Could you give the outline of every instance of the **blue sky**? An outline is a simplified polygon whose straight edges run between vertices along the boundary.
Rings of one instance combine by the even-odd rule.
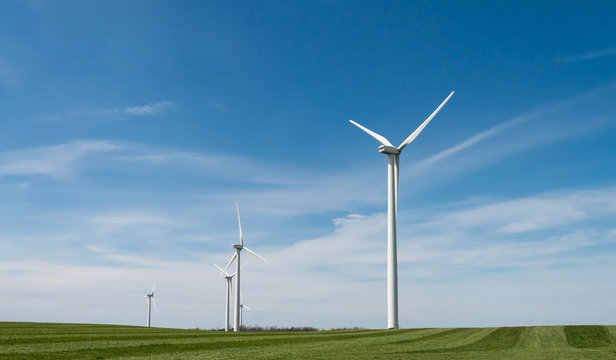
[[[0,246],[0,320],[145,324],[144,296],[156,278],[160,313],[152,319],[154,326],[222,328],[225,284],[211,263],[225,264],[237,235],[234,200],[239,202],[247,246],[271,260],[269,265],[252,258],[243,273],[248,323],[261,325],[382,328],[386,326],[386,158],[377,152],[378,143],[347,122],[351,118],[399,144],[455,89],[453,98],[402,155],[398,228],[401,327],[615,323],[613,274],[616,269],[616,117],[616,31],[613,2],[514,2],[222,1],[218,2],[124,1],[5,1],[0,3]]]

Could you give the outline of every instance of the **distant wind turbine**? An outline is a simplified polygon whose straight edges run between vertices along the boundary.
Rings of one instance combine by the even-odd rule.
[[[240,329],[242,328],[243,324],[243,311],[244,309],[248,310],[252,310],[246,305],[245,304],[244,299],[242,295],[241,293],[240,300]]]
[[[453,91],[428,118],[409,136],[402,142],[400,146],[395,147],[384,137],[351,120],[350,122],[380,142],[379,152],[388,155],[388,216],[387,237],[388,241],[387,256],[388,260],[387,265],[387,293],[388,315],[388,329],[399,329],[398,318],[398,296],[397,263],[396,226],[398,191],[399,169],[399,156],[402,150],[415,139],[424,128],[441,109],[454,93]]]
[[[243,235],[241,223],[238,203],[236,201],[236,207],[238,219],[239,233],[240,244],[232,244],[232,248],[236,249],[236,253],[232,257],[227,265],[224,270],[226,270],[231,265],[234,260],[236,260],[236,273],[235,271],[236,279],[235,299],[234,318],[234,331],[236,332],[240,331],[240,272],[241,268],[240,263],[240,256],[241,250],[244,250],[250,254],[268,263],[268,260],[247,248],[243,244]]]
[[[230,302],[232,287],[232,278],[237,274],[230,274],[216,264],[214,262],[214,266],[220,270],[226,280],[227,284],[226,297],[225,323],[225,331],[228,332],[230,327],[229,320],[229,314]],[[241,267],[242,268],[249,262],[245,262]]]
[[[154,297],[155,282],[154,281],[151,293],[145,295],[144,298],[147,297],[148,299],[148,310],[147,327],[151,327],[151,311],[152,305],[153,303],[156,313],[158,313],[157,306],[156,308],[156,303],[153,297]]]

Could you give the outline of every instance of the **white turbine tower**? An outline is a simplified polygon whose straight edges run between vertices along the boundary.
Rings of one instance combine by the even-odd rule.
[[[441,109],[454,93],[453,91],[428,118],[409,136],[402,142],[400,146],[395,147],[384,137],[351,120],[348,120],[381,143],[379,147],[379,152],[388,155],[388,197],[387,254],[387,293],[388,315],[388,329],[399,329],[398,318],[398,296],[397,263],[396,226],[398,191],[399,167],[399,156],[402,150],[415,139],[424,128]]]
[[[265,258],[261,256],[247,248],[243,244],[243,236],[238,204],[236,201],[236,206],[238,219],[239,233],[240,244],[232,244],[232,248],[236,249],[236,253],[232,257],[227,265],[224,270],[228,268],[235,259],[236,261],[236,273],[235,271],[236,279],[235,299],[234,318],[234,331],[236,332],[240,331],[240,272],[241,268],[240,263],[240,254],[241,250],[245,250],[250,254],[268,263],[269,263]]]
[[[156,303],[153,297],[154,297],[155,282],[154,281],[151,293],[145,295],[144,298],[147,297],[148,299],[148,310],[147,327],[151,327],[151,311],[152,305],[153,303],[156,313],[158,313],[157,306],[156,308]]]
[[[230,327],[229,320],[229,312],[231,295],[232,287],[232,278],[237,274],[230,274],[216,264],[213,265],[221,271],[221,275],[224,275],[224,277],[227,283],[226,298],[225,323],[225,331],[228,332]],[[241,267],[242,268],[249,262],[245,262]]]

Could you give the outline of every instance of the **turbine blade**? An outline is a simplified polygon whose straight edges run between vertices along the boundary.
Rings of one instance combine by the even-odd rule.
[[[247,264],[249,261],[246,261],[245,263],[240,266],[240,270],[244,268]],[[230,276],[232,277],[236,275],[236,272],[235,272],[231,275]]]
[[[378,141],[383,145],[390,146],[394,146],[384,137],[374,132],[359,124],[352,120],[349,120],[351,123],[358,127],[362,130],[367,133]]]
[[[248,307],[249,306],[243,305],[243,309],[250,310],[252,309]]]
[[[152,294],[154,292],[155,286],[155,281],[154,279],[152,290]]]
[[[243,245],[243,236],[241,223],[239,210],[239,206],[236,200],[236,207],[238,219],[239,231],[240,245]]]
[[[269,263],[269,261],[265,259],[265,258],[260,255],[259,255],[251,250],[245,247],[243,247],[243,250],[245,250],[252,255],[261,259],[267,263]]]
[[[402,151],[401,150],[413,141],[426,126],[432,119],[441,109],[454,93],[454,91],[452,91],[449,95],[438,107],[416,130],[398,147],[398,150]]]
[[[152,303],[154,306],[154,308],[157,314],[158,314],[158,312],[155,299],[153,297],[152,299]]]
[[[213,263],[215,267],[219,269],[221,271],[221,275],[220,275],[222,278],[223,274],[227,276],[230,276],[226,271],[217,265],[218,264]]]
[[[230,260],[226,266],[223,271],[227,272],[226,271],[228,268],[236,258],[237,257],[237,253],[234,253]]]

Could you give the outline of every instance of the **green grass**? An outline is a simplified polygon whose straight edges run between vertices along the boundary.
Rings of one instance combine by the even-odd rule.
[[[140,327],[100,325],[32,323],[7,323],[0,323],[0,359],[241,359],[410,359],[616,359],[616,326],[562,326],[432,329],[370,330],[304,332],[255,332],[231,333]]]

